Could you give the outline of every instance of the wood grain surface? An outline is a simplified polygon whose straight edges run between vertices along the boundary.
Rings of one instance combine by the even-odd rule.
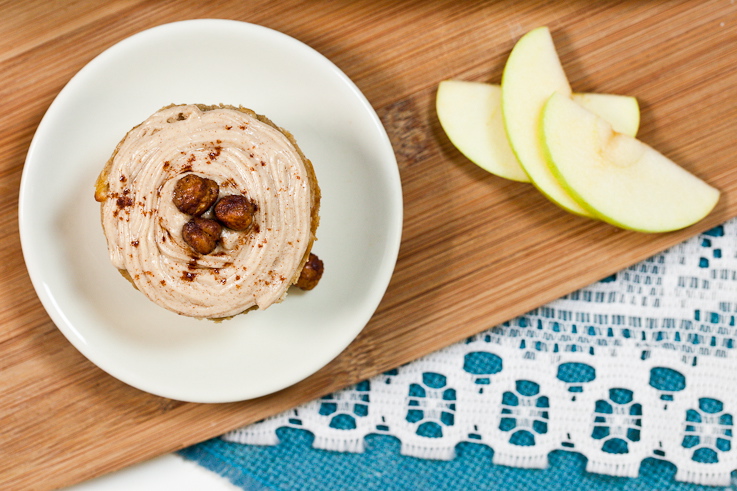
[[[387,370],[495,325],[599,279],[737,215],[737,5],[731,0],[654,2],[564,1],[353,1],[343,0],[218,2],[117,0],[106,1],[0,2],[0,178],[0,489],[52,489],[77,482],[210,438]],[[26,153],[36,127],[55,96],[78,70],[103,50],[134,33],[163,23],[194,18],[228,18],[264,25],[297,38],[327,56],[357,84],[380,115],[393,144],[399,163],[405,202],[404,232],[397,268],[382,304],[364,331],[346,351],[314,376],[277,394],[239,403],[211,405],[175,402],[138,391],[105,374],[76,351],[53,325],[34,293],[21,256],[17,218],[18,190]],[[721,202],[707,219],[688,230],[662,235],[637,234],[567,214],[545,200],[528,184],[509,182],[489,175],[462,157],[443,134],[433,109],[437,83],[448,78],[498,83],[508,54],[519,36],[539,25],[549,25],[573,90],[636,95],[643,111],[640,138],[723,191]]]

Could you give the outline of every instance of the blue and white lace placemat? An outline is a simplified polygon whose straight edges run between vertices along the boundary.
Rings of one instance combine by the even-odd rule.
[[[223,436],[227,441],[269,446],[278,443],[276,430],[281,427],[305,428],[314,434],[314,448],[361,453],[367,434],[387,434],[400,439],[402,454],[429,459],[453,459],[457,443],[468,441],[493,447],[493,463],[524,468],[545,468],[549,453],[555,450],[577,451],[587,457],[587,471],[617,476],[636,476],[644,458],[666,459],[677,466],[676,480],[708,485],[729,485],[731,471],[737,469],[737,452],[733,444],[734,418],[737,414],[737,363],[735,356],[737,305],[737,218],[588,287],[440,351],[336,393]]]

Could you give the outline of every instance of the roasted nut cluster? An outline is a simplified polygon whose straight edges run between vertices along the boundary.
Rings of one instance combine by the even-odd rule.
[[[314,253],[310,253],[307,262],[306,262],[298,280],[296,284],[297,287],[303,290],[312,290],[317,285],[323,274],[324,268],[323,261],[318,258]]]
[[[173,193],[173,201],[175,205],[181,212],[197,217],[201,216],[205,212],[214,204],[218,197],[219,191],[219,187],[217,183],[211,179],[203,178],[195,174],[188,174],[180,179],[176,184]]]
[[[183,226],[182,233],[183,240],[196,252],[205,255],[210,253],[216,248],[222,232],[222,226],[238,231],[249,231],[254,223],[254,216],[258,208],[254,202],[241,195],[231,195],[225,196],[218,201],[219,187],[215,181],[193,174],[188,174],[180,179],[176,184],[173,193],[173,201],[178,210],[193,217]],[[215,220],[202,217],[214,204]]]
[[[183,226],[182,233],[183,238],[191,248],[200,254],[208,254],[213,251],[216,247],[222,231],[222,227],[217,221],[198,217],[194,217]]]
[[[214,213],[216,217],[222,224],[231,229],[237,231],[244,231],[250,229],[253,224],[254,215],[257,210],[257,205],[243,195],[228,195],[219,200],[214,208]]]

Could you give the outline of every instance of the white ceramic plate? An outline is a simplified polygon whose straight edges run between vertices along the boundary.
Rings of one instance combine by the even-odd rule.
[[[59,94],[40,123],[29,150],[22,178],[19,207],[20,233],[25,260],[37,294],[56,325],[78,350],[107,373],[133,386],[164,397],[193,402],[224,402],[248,399],[274,392],[306,378],[338,355],[361,331],[379,304],[393,272],[400,241],[402,221],[402,195],[397,165],[389,140],[375,112],[356,86],[332,63],[316,51],[287,35],[256,25],[226,20],[193,20],[164,25],[134,35],[102,53],[79,72]],[[161,107],[171,103],[241,104],[267,116],[293,133],[305,153],[313,162],[323,194],[318,240],[312,250],[325,261],[325,274],[318,287],[309,292],[291,290],[286,300],[265,311],[252,312],[221,323],[186,318],[159,308],[134,289],[110,264],[99,218],[99,206],[93,199],[94,181],[124,133]]]

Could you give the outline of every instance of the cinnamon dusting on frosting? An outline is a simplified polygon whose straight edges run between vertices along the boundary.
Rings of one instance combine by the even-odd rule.
[[[163,109],[129,132],[120,144],[99,181],[95,198],[102,202],[102,218],[112,262],[119,269],[126,270],[138,289],[159,305],[184,315],[207,318],[229,317],[255,307],[263,309],[283,299],[291,283],[296,281],[312,242],[320,196],[308,185],[313,172],[290,140],[279,130],[248,112],[230,108],[183,105]],[[227,231],[211,254],[191,257],[193,253],[182,237],[181,228],[190,218],[172,204],[173,185],[188,172],[213,180],[223,187],[245,193],[257,207],[253,227],[246,232]],[[219,196],[232,193],[226,189]]]

